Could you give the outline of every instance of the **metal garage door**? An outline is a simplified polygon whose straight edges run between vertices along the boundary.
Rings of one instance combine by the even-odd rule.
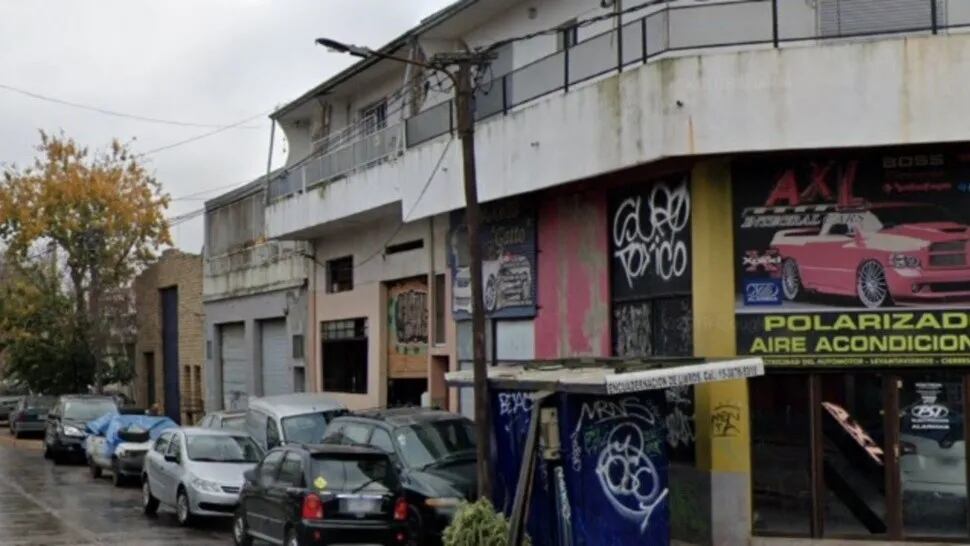
[[[285,319],[261,321],[261,359],[263,395],[287,394],[293,392],[292,383],[292,374],[290,364],[290,345],[287,334]]]
[[[223,405],[224,409],[242,409],[248,407],[248,402],[251,366],[245,348],[245,328],[243,323],[220,325],[220,346],[222,377]]]

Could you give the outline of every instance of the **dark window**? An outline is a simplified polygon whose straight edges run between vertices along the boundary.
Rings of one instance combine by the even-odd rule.
[[[354,423],[345,425],[342,434],[349,444],[367,444],[370,435],[371,427],[364,425]]]
[[[190,460],[204,462],[231,463],[257,463],[262,456],[262,452],[249,436],[204,435],[198,434],[187,437],[187,455]]]
[[[348,256],[327,261],[327,293],[335,293],[353,290],[353,256]]]
[[[384,429],[376,428],[373,433],[369,444],[387,453],[394,453],[394,447],[389,434]]]
[[[300,359],[304,358],[304,347],[305,339],[302,334],[294,334],[292,337],[292,357],[295,359]]]
[[[445,458],[451,458],[473,457],[476,449],[475,433],[471,421],[464,419],[456,419],[395,428],[394,435],[405,463],[410,467],[416,468],[425,466]]]
[[[306,385],[305,368],[303,367],[293,367],[294,377],[294,392],[305,392]]]
[[[302,487],[304,483],[303,461],[301,456],[297,453],[290,452],[286,456],[280,467],[278,482],[285,486]]]
[[[634,302],[614,302],[613,319],[614,355],[624,357],[663,356],[692,356],[693,350],[692,315],[691,300],[689,296],[682,297],[656,298]]]
[[[364,456],[356,454],[351,458],[342,458],[334,455],[320,456],[314,456],[311,460],[311,476],[326,476],[329,490],[340,491],[356,491],[372,494],[383,494],[396,488],[398,478],[387,457],[383,455]]]
[[[154,447],[155,451],[164,455],[168,448],[170,442],[171,434],[162,434],[157,440]]]
[[[375,103],[360,110],[361,128],[361,134],[366,135],[371,134],[386,128],[387,124],[387,101],[383,99]]]
[[[368,339],[367,334],[367,320],[363,318],[328,322],[322,323],[323,390],[331,392],[343,392],[361,394],[367,394]]]
[[[177,434],[173,434],[169,444],[168,455],[174,456],[180,459],[181,455],[181,437]]]
[[[155,404],[156,400],[155,373],[154,352],[144,352],[146,384],[147,392],[147,405],[150,407]]]
[[[424,247],[424,240],[420,239],[387,246],[385,250],[385,254],[392,254],[404,252],[412,250],[420,249]]]
[[[446,277],[444,274],[438,274],[434,276],[434,335],[433,342],[436,344],[444,344],[446,341]]]
[[[274,419],[270,418],[266,420],[266,444],[269,449],[280,445],[280,433],[277,425]]]
[[[578,42],[578,28],[576,19],[573,19],[559,26],[557,34],[557,51],[574,47]]]
[[[289,443],[296,443],[311,444],[318,443],[323,437],[327,429],[327,425],[330,420],[342,413],[339,409],[338,411],[311,413],[291,416],[282,419],[282,424],[285,441]]]
[[[268,454],[264,459],[260,467],[260,481],[264,486],[273,483],[276,479],[278,470],[285,453],[284,451],[275,451]]]

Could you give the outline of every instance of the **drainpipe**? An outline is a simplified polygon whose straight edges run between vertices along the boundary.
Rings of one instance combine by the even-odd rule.
[[[433,406],[434,396],[433,390],[435,369],[433,364],[434,358],[432,350],[436,343],[435,333],[437,330],[437,324],[438,318],[435,314],[435,310],[437,306],[437,296],[435,284],[436,275],[434,253],[435,255],[434,234],[434,217],[429,215],[428,222],[428,285],[427,312],[431,320],[427,322],[429,323],[427,361],[427,370],[426,375],[427,379],[429,403]]]

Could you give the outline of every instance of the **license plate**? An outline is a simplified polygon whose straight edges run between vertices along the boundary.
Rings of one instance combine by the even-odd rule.
[[[370,498],[343,498],[341,501],[341,508],[343,512],[355,515],[363,515],[378,512],[380,507],[379,500]]]

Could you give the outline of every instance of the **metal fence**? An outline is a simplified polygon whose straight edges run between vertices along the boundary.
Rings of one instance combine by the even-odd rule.
[[[624,19],[620,25],[535,61],[483,84],[476,93],[475,120],[483,120],[549,94],[568,90],[572,86],[638,64],[646,64],[670,53],[718,48],[751,46],[778,47],[796,43],[807,44],[841,39],[898,34],[930,34],[970,27],[970,0],[711,0],[702,4],[661,4],[645,9],[639,18]],[[305,173],[289,172],[270,184],[270,198],[274,199],[311,186],[321,180],[328,180],[389,154],[389,146],[384,145],[370,154],[359,154],[355,144],[308,161],[320,165],[305,168]],[[455,130],[456,119],[451,100],[431,107],[405,121],[404,147],[413,147]]]

